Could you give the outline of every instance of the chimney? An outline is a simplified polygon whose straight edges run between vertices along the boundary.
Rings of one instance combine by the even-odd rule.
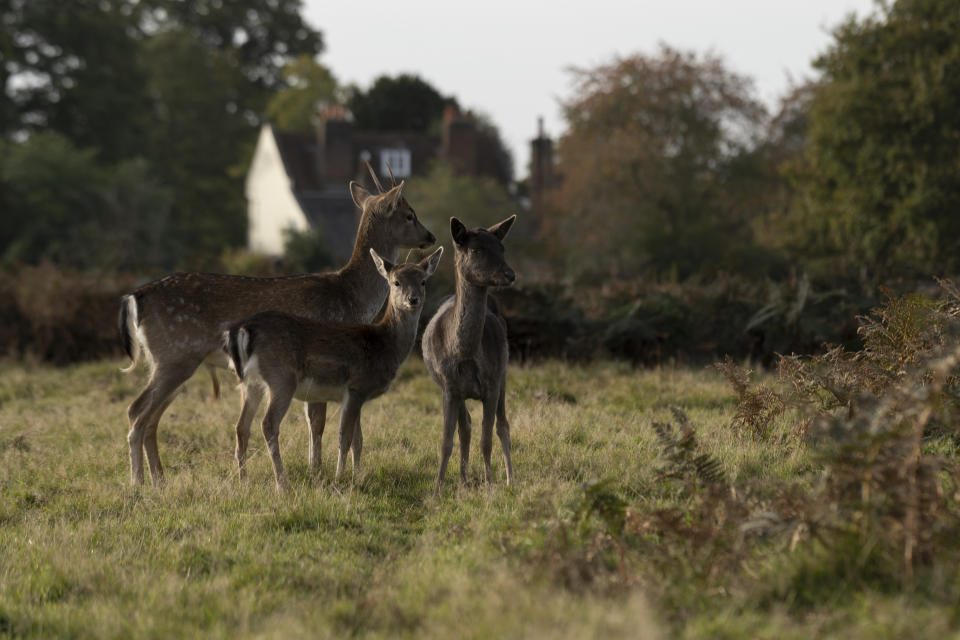
[[[537,210],[542,204],[547,192],[556,185],[556,177],[554,173],[553,142],[545,133],[542,115],[538,120],[538,135],[531,142],[529,189],[532,210]]]
[[[317,168],[321,184],[325,186],[343,184],[352,178],[355,170],[353,135],[353,127],[349,111],[341,105],[328,105],[324,108],[318,128]]]
[[[471,113],[461,114],[457,108],[451,105],[444,110],[441,154],[451,165],[457,175],[465,175],[472,176],[477,174],[477,163],[479,136]]]

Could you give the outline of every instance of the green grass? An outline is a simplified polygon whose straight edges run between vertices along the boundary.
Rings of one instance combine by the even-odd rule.
[[[795,479],[812,465],[802,447],[738,438],[729,427],[735,398],[719,375],[709,370],[662,369],[641,371],[610,362],[575,368],[557,362],[510,369],[507,399],[514,448],[515,486],[506,488],[498,441],[494,445],[494,485],[480,484],[479,405],[472,404],[474,431],[469,487],[459,486],[456,450],[441,496],[431,496],[439,456],[440,394],[418,359],[409,360],[390,393],[364,407],[364,466],[359,479],[334,483],[337,408],[333,405],[324,440],[322,476],[313,478],[306,467],[307,430],[301,406],[292,407],[281,428],[281,449],[292,488],[279,496],[258,428],[252,434],[247,483],[236,481],[233,426],[239,409],[239,393],[226,383],[222,400],[213,403],[205,372],[190,381],[163,418],[159,439],[168,482],[164,489],[129,487],[126,408],[144,381],[144,371],[123,375],[114,361],[57,369],[25,364],[0,364],[0,636],[55,637],[538,637],[946,637],[954,627],[955,601],[865,590],[797,607],[789,578],[802,573],[793,557],[772,545],[758,545],[746,563],[718,576],[700,577],[697,549],[670,549],[655,536],[633,540],[623,567],[590,555],[595,527],[566,525],[587,481],[607,478],[637,516],[685,503],[675,484],[659,481],[655,468],[659,449],[651,423],[672,421],[671,406],[689,414],[704,450],[718,459],[730,479],[774,484]],[[580,582],[563,578],[578,557],[596,576]],[[563,546],[557,532],[568,530],[576,540]],[[676,569],[663,559],[679,558]]]

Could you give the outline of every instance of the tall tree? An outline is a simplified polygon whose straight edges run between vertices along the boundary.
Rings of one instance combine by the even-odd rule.
[[[65,3],[46,0],[8,0],[0,6],[3,28],[0,32],[0,77],[8,101],[0,114],[2,134],[52,130],[62,133],[80,147],[98,147],[102,159],[109,161],[136,154],[146,123],[142,120],[146,105],[143,74],[137,64],[137,19],[130,3],[81,1]]]
[[[726,69],[721,60],[713,56],[699,56],[663,47],[656,56],[633,55],[590,69],[573,69],[573,96],[562,104],[569,128],[559,141],[560,169],[564,183],[552,199],[553,211],[547,219],[546,240],[554,244],[574,271],[632,275],[642,272],[671,273],[681,277],[729,264],[751,239],[750,223],[756,212],[738,199],[760,176],[755,150],[766,112],[753,96],[751,81]]]
[[[192,33],[206,49],[226,54],[242,73],[245,82],[239,86],[240,108],[242,113],[252,121],[258,121],[271,95],[285,86],[284,70],[288,62],[302,55],[314,57],[323,51],[323,41],[320,33],[305,22],[302,16],[302,0],[142,0],[142,27],[147,34],[173,26]]]
[[[943,273],[960,267],[956,249],[960,239],[960,93],[960,13],[955,3],[932,0],[898,0],[892,4],[881,4],[878,12],[863,19],[850,18],[834,31],[832,46],[814,62],[822,75],[810,101],[808,139],[803,161],[793,172],[801,193],[790,226],[799,230],[795,249],[818,258],[832,272],[839,268],[872,280],[908,273]]]
[[[149,39],[142,49],[142,64],[148,76],[148,89],[152,105],[151,130],[144,141],[148,157],[157,167],[162,183],[171,187],[176,195],[172,230],[181,249],[179,259],[197,255],[217,256],[225,245],[241,244],[246,236],[246,220],[240,177],[228,174],[229,167],[239,162],[245,138],[250,135],[250,128],[238,105],[241,70],[232,65],[228,54],[206,49],[192,32],[179,29],[169,29]]]
[[[316,125],[321,107],[326,103],[340,102],[337,81],[329,69],[308,55],[303,55],[288,63],[284,70],[285,87],[272,96],[266,107],[266,115],[279,129],[291,131],[301,131],[313,129]]]
[[[379,76],[367,91],[355,91],[349,102],[349,107],[353,114],[359,128],[371,130],[383,130],[426,131],[441,120],[445,106],[451,105],[456,106],[456,100],[451,97],[445,97],[431,85],[415,75],[402,74],[395,77]]]

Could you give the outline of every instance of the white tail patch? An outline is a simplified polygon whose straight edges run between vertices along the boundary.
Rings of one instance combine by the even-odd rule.
[[[237,332],[237,349],[240,361],[240,367],[245,380],[250,373],[255,373],[257,361],[256,355],[251,357],[250,348],[250,335],[245,327],[241,327]]]
[[[132,363],[127,367],[120,370],[125,373],[132,371],[139,363],[142,355],[153,369],[154,360],[148,346],[146,336],[139,322],[139,314],[135,295],[126,295],[121,302],[126,306],[126,321],[124,329],[130,341]]]

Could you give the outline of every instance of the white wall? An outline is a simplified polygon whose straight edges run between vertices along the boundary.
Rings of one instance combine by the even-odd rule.
[[[282,255],[284,246],[284,230],[290,228],[303,231],[308,229],[309,224],[293,194],[291,181],[285,170],[271,126],[264,124],[261,129],[251,166],[246,179],[245,192],[248,205],[248,248],[252,251],[273,255]]]

